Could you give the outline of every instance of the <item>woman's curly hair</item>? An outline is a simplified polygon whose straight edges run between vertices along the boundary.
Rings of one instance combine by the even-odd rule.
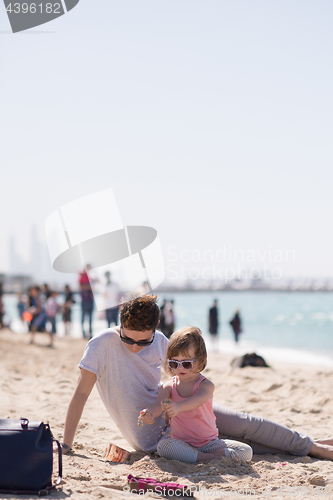
[[[157,304],[157,295],[143,295],[125,303],[121,307],[120,318],[121,324],[124,328],[135,331],[142,331],[155,330],[159,322],[160,310]]]

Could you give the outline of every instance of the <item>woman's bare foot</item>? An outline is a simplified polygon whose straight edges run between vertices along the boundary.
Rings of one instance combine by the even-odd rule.
[[[315,439],[315,443],[323,444],[327,444],[328,445],[333,446],[333,439],[331,436],[331,438],[316,440]]]
[[[325,441],[332,441],[330,440],[325,440],[321,441],[316,441],[313,445],[308,455],[318,458],[322,459],[331,460],[333,461],[333,446],[329,444],[326,444]]]

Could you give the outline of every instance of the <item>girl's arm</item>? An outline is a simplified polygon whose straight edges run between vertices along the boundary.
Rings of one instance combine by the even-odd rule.
[[[207,379],[201,382],[198,390],[195,395],[189,397],[184,400],[179,402],[173,403],[164,406],[166,413],[168,417],[172,417],[176,416],[180,412],[185,412],[193,410],[197,408],[203,404],[207,401],[212,398],[214,390],[214,384],[209,380]]]
[[[159,389],[158,394],[155,400],[151,406],[141,411],[139,417],[141,421],[147,424],[152,424],[157,417],[161,415],[163,411],[162,402],[166,399],[170,398],[171,394],[171,381],[162,385]]]

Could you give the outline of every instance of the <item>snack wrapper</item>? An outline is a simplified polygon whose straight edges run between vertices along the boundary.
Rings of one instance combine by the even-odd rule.
[[[130,460],[131,456],[131,453],[124,449],[112,443],[109,443],[104,452],[103,457],[104,460],[109,460],[113,462],[122,462]]]

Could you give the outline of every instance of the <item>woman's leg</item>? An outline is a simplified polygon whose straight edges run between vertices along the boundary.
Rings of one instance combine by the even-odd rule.
[[[246,413],[240,412],[218,405],[214,405],[213,408],[216,419],[217,426],[222,436],[233,438],[246,442],[252,447],[254,453],[262,454],[263,453],[269,453],[274,454],[283,452],[287,452],[294,455],[308,455],[314,444],[314,442],[308,437],[272,421]]]
[[[333,446],[333,439],[332,437],[330,438],[315,440],[315,442],[313,443],[318,444],[324,444]]]

